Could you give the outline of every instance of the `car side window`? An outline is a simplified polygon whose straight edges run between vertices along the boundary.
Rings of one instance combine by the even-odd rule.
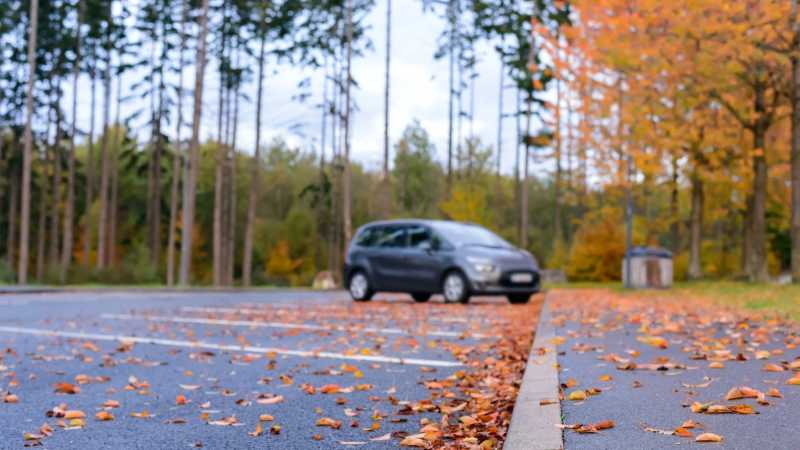
[[[358,236],[356,240],[356,245],[363,247],[371,247],[375,246],[376,240],[379,234],[379,229],[376,227],[369,227],[361,231]]]
[[[409,247],[414,248],[432,248],[431,234],[429,228],[422,226],[412,226],[408,228],[409,242]]]
[[[377,237],[375,246],[383,248],[401,248],[406,246],[406,232],[405,227],[397,225],[389,225],[381,227]]]

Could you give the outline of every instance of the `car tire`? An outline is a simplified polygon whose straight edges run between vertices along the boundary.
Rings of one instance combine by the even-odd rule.
[[[443,277],[442,284],[442,292],[447,303],[458,302],[465,304],[469,302],[469,295],[470,297],[469,286],[466,278],[460,271],[454,270],[449,272]]]
[[[506,296],[511,304],[527,304],[529,301],[532,295],[530,294],[521,294],[517,293],[519,294],[510,294]]]
[[[368,276],[364,271],[358,270],[351,275],[348,281],[348,289],[353,300],[359,302],[365,302],[370,300],[375,293],[372,289]]]
[[[431,298],[432,294],[428,293],[412,293],[411,295],[415,302],[419,303],[423,303],[428,301]]]

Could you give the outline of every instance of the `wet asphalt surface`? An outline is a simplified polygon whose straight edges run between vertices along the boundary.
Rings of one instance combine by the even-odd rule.
[[[437,297],[427,304],[416,304],[405,296],[379,297],[366,304],[353,304],[344,292],[263,291],[259,292],[167,292],[147,291],[113,292],[92,291],[51,293],[11,293],[0,296],[0,397],[8,391],[18,397],[18,403],[0,403],[0,449],[23,448],[23,433],[37,433],[43,423],[51,424],[54,434],[41,440],[41,449],[172,449],[193,448],[232,449],[263,448],[290,449],[363,448],[398,448],[399,433],[416,433],[425,414],[403,414],[403,407],[431,397],[423,381],[444,378],[461,368],[448,347],[473,345],[489,337],[494,320],[485,308],[443,304]],[[84,428],[62,429],[57,418],[46,418],[46,412],[62,403],[87,415]],[[102,404],[110,398],[121,405],[109,410],[116,419],[102,423],[94,419]],[[81,388],[76,395],[54,393],[54,386],[65,381]],[[314,426],[322,416],[343,422],[340,429]],[[251,436],[262,414],[272,415],[275,420],[263,422],[263,435]],[[318,388],[332,383],[345,391],[323,395]],[[235,425],[217,427],[213,422],[234,416]],[[123,346],[126,336],[151,340]],[[283,401],[268,405],[258,401],[282,395]],[[88,375],[88,384],[76,384],[76,376]],[[184,405],[175,404],[179,394],[187,399]],[[280,434],[269,432],[273,425],[280,425]],[[147,419],[130,416],[147,411]],[[307,393],[308,385],[316,388],[313,395]],[[375,423],[377,430],[364,431]]]
[[[786,346],[787,342],[797,342],[798,326],[789,324],[751,323],[749,330],[735,330],[735,322],[711,322],[704,331],[740,344],[734,351],[743,351],[749,361],[726,361],[723,369],[710,369],[706,360],[694,360],[686,350],[694,341],[692,334],[698,330],[668,334],[669,348],[663,349],[643,344],[635,338],[642,336],[641,324],[619,319],[621,314],[608,305],[598,303],[596,314],[583,314],[566,305],[593,302],[592,296],[573,293],[559,297],[560,311],[556,315],[569,318],[557,327],[556,333],[567,340],[559,347],[560,381],[563,385],[571,378],[577,382],[575,387],[565,389],[565,395],[575,389],[599,388],[602,392],[581,402],[562,401],[563,424],[594,423],[612,419],[616,427],[593,434],[579,434],[569,430],[564,431],[565,449],[655,449],[678,448],[773,449],[800,450],[800,387],[784,384],[793,372],[767,372],[761,369],[765,364],[791,361],[800,356],[800,350]],[[613,353],[644,364],[660,359],[684,365],[686,369],[658,371],[644,370],[618,370],[617,364],[599,358]],[[695,437],[705,431],[723,436],[722,443],[696,443],[694,438],[684,438],[645,431],[646,427],[671,431],[689,419],[701,423],[702,427],[691,430]],[[725,394],[734,386],[748,386],[765,392],[772,387],[779,389],[784,398],[768,398],[770,406],[761,406],[751,399],[725,402]],[[694,402],[713,402],[719,404],[751,404],[758,413],[753,415],[723,414],[710,415],[693,413],[688,406]],[[756,360],[753,356],[754,349],[784,352],[764,360]],[[756,345],[748,332],[763,329],[767,342]],[[636,313],[646,317],[651,306],[644,303]],[[693,311],[689,308],[684,315],[677,313],[671,316],[677,322]],[[600,381],[604,375],[611,375],[611,381]],[[630,356],[633,351],[641,352],[637,357]]]

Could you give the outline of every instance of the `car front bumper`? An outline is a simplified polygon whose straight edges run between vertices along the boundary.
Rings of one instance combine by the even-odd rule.
[[[522,270],[512,270],[501,273],[499,276],[491,277],[477,276],[473,274],[468,275],[472,295],[498,295],[535,293],[540,291],[540,275],[538,271]],[[515,283],[511,281],[511,274],[520,272],[532,274],[532,281],[529,283]]]

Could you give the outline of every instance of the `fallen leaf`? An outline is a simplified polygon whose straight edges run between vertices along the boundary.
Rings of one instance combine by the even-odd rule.
[[[328,417],[323,417],[319,419],[318,419],[316,423],[317,426],[322,426],[329,427],[333,429],[339,429],[341,426],[342,422]]]
[[[104,410],[96,413],[95,418],[99,421],[110,421],[114,420],[114,416],[109,412]]]
[[[274,404],[282,402],[284,398],[281,394],[276,396],[264,398],[259,398],[255,401],[260,404]]]
[[[643,337],[637,337],[637,340],[648,345],[659,348],[663,349],[667,349],[669,345],[666,339],[662,337],[658,336],[645,336]]]
[[[577,391],[572,391],[568,396],[568,400],[575,401],[581,401],[586,400],[587,396],[586,392],[585,392],[581,390],[575,390]]]
[[[726,400],[730,401],[745,398],[758,398],[760,392],[752,388],[745,386],[731,388],[726,395]]]
[[[64,416],[63,417],[68,420],[75,419],[81,419],[85,418],[85,414],[83,411],[77,410],[68,410],[64,412]]]
[[[80,387],[66,382],[57,383],[54,388],[54,392],[57,393],[73,395],[80,392]]]
[[[765,365],[764,365],[762,369],[763,371],[772,372],[780,372],[785,371],[784,367],[773,363],[769,363]]]
[[[423,448],[428,448],[429,445],[428,442],[418,437],[412,436],[408,436],[400,441],[400,446],[410,447]]]
[[[695,438],[696,443],[697,442],[705,443],[708,442],[720,442],[724,439],[722,437],[716,434],[712,433],[704,433],[699,435]]]

